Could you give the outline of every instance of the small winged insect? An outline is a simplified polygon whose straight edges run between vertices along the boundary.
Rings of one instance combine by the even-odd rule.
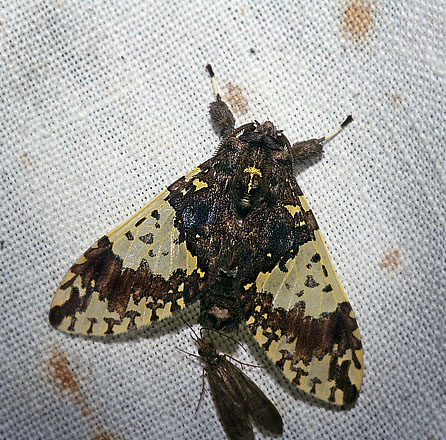
[[[254,439],[254,435],[251,420],[257,426],[275,435],[280,435],[283,431],[283,421],[276,408],[255,383],[244,374],[241,370],[227,359],[230,358],[241,363],[228,355],[217,353],[214,343],[206,341],[195,334],[195,341],[199,347],[198,352],[199,356],[204,363],[213,398],[223,426],[230,440],[245,440]],[[202,393],[204,393],[204,382]]]
[[[233,115],[219,94],[212,68],[207,65],[217,100],[210,105],[211,118],[222,139],[214,156],[172,184],[127,221],[97,241],[67,272],[55,294],[50,311],[50,323],[63,331],[94,335],[116,334],[139,328],[168,317],[196,301],[200,302],[199,323],[204,327],[227,331],[235,330],[244,322],[267,356],[292,384],[317,398],[338,405],[349,404],[357,399],[362,379],[362,347],[357,324],[351,307],[335,273],[314,215],[295,179],[296,164],[322,152],[324,142],[334,137],[353,119],[349,116],[337,130],[326,136],[292,144],[270,121],[249,123],[236,128]]]

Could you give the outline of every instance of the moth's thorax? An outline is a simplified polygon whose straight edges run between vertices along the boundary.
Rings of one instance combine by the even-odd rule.
[[[292,244],[293,238],[281,237],[293,221],[289,219],[277,226],[278,232],[270,233],[259,242],[255,253],[251,247],[251,234],[253,230],[262,230],[261,219],[266,211],[281,212],[281,201],[287,190],[287,182],[285,177],[292,174],[292,158],[289,152],[287,139],[278,132],[272,123],[268,121],[262,124],[251,124],[243,129],[241,134],[227,137],[222,144],[219,160],[226,177],[225,187],[228,192],[227,208],[219,212],[226,226],[225,234],[220,236],[219,232],[215,235],[220,239],[219,246],[213,258],[208,260],[208,275],[211,279],[200,295],[200,314],[199,321],[201,325],[219,330],[231,331],[237,328],[244,315],[240,294],[233,294],[240,291],[241,279],[252,279],[252,265],[259,265],[265,258],[266,268],[274,260],[275,248],[279,244],[288,249]],[[237,128],[234,133],[240,133]]]
[[[289,142],[274,126],[271,122],[267,121],[261,124],[254,125],[242,133],[238,138],[238,158],[231,186],[231,198],[234,210],[239,218],[243,219],[268,197],[275,182],[282,181],[281,177],[287,172],[286,168],[291,165],[291,156],[287,148]]]
[[[206,364],[207,366],[212,367],[218,367],[222,361],[221,356],[216,353],[215,345],[211,342],[204,342],[201,338],[198,342],[200,345],[198,352],[199,355]]]
[[[214,353],[204,358],[205,361],[207,366],[210,367],[216,368],[217,367],[221,364],[222,360],[221,358],[218,354]]]

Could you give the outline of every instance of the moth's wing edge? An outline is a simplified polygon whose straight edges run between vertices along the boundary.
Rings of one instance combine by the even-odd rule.
[[[197,258],[190,253],[184,240],[179,240],[180,234],[179,225],[175,222],[176,212],[166,199],[173,193],[166,189],[156,196],[141,209],[90,247],[71,267],[65,275],[56,291],[51,305],[49,318],[52,325],[60,330],[72,333],[98,335],[115,334],[138,328],[172,315],[172,312],[183,308],[194,300],[193,296],[198,288],[197,284],[200,278]],[[202,171],[198,167],[175,182],[175,191],[189,191],[191,179]]]
[[[270,273],[260,273],[255,281],[256,293],[253,311],[246,321],[257,342],[290,382],[317,398],[336,405],[347,405],[356,400],[362,383],[363,367],[363,355],[359,332],[353,312],[332,265],[326,246],[311,210],[304,196],[300,195],[296,201],[296,212],[300,210],[302,217],[314,234],[314,238],[301,246],[297,254],[287,262],[287,273],[279,265],[275,266]],[[311,332],[319,332],[320,346],[311,346]],[[341,332],[337,339],[336,332]],[[312,355],[309,359],[308,349]]]

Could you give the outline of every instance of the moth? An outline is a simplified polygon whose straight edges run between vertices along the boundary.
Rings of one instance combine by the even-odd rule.
[[[201,338],[194,338],[199,347],[198,354],[205,365],[204,370],[206,371],[212,395],[224,429],[230,440],[254,440],[254,435],[251,420],[259,427],[275,435],[280,435],[283,431],[283,422],[279,413],[273,404],[253,381],[246,376],[243,372],[227,359],[231,356],[217,353],[214,342],[208,342]]]
[[[336,405],[350,404],[357,398],[362,379],[362,347],[357,324],[351,307],[335,273],[315,218],[295,178],[296,164],[323,152],[323,143],[335,136],[352,120],[351,116],[334,132],[324,137],[291,144],[282,132],[271,121],[247,123],[236,128],[233,115],[219,94],[212,68],[208,66],[216,98],[210,105],[211,120],[221,136],[221,142],[214,156],[172,184],[123,224],[98,240],[68,271],[57,290],[50,308],[49,319],[53,326],[67,332],[95,335],[117,334],[149,325],[172,315],[196,301],[200,301],[199,322],[202,326],[230,332],[244,322],[269,358],[292,384],[318,398]]]

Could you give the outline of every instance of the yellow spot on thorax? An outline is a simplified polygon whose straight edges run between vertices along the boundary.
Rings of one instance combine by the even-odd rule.
[[[249,283],[245,285],[244,284],[244,288],[246,291],[250,289],[253,284],[254,283]]]
[[[194,184],[196,188],[195,191],[197,191],[204,188],[208,187],[208,184],[206,182],[200,181],[197,177],[195,180],[194,178],[193,184]]]
[[[184,291],[184,283],[181,283],[178,288],[178,292],[180,292]]]
[[[199,273],[200,278],[203,278],[205,274],[205,272],[202,272],[199,267],[197,270],[198,275]]]
[[[260,177],[262,177],[262,174],[260,170],[254,166],[251,166],[244,169],[244,172],[250,174],[250,180],[248,184],[248,193],[251,191],[252,187],[252,182],[254,175],[256,175]]]
[[[257,168],[253,166],[251,166],[246,168],[245,168],[244,172],[247,173],[249,173],[251,175],[259,175],[257,176],[262,177],[262,175],[261,171]]]
[[[183,308],[185,304],[184,302],[184,298],[181,298],[177,299],[177,304],[182,308]]]

